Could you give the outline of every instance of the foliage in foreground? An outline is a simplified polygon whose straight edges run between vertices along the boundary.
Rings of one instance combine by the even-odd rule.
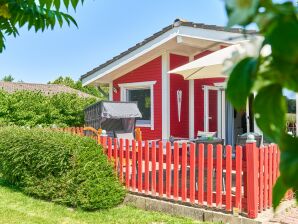
[[[65,22],[69,25],[72,23],[77,26],[76,21],[70,15],[65,13],[59,10],[64,6],[67,10],[70,6],[75,9],[76,9],[78,3],[84,1],[76,0],[63,0],[37,0],[33,1],[27,0],[1,0],[0,3],[0,54],[5,47],[4,40],[5,42],[5,36],[13,35],[15,37],[19,34],[17,29],[26,25],[29,31],[32,27],[36,32],[40,30],[43,31],[49,28],[53,29],[57,24],[61,27]]]
[[[33,127],[37,125],[49,126],[54,124],[58,126],[82,126],[84,123],[84,116],[83,112],[84,108],[97,101],[95,98],[81,98],[74,94],[62,93],[51,96],[46,96],[40,92],[22,91],[12,93],[8,93],[4,91],[0,91],[0,124],[5,125],[10,125],[29,126]]]
[[[125,193],[123,186],[119,183],[112,166],[103,152],[102,147],[97,144],[94,140],[86,137],[82,137],[62,132],[58,132],[42,129],[28,129],[16,127],[4,127],[0,129],[0,173],[3,179],[7,181],[29,195],[74,207],[78,207],[87,210],[104,209],[113,207],[121,203],[124,197]]]
[[[11,224],[15,223],[38,224],[51,224],[55,223],[74,224],[93,224],[97,223],[110,224],[125,224],[130,223],[143,224],[154,223],[189,224],[194,223],[199,224],[200,222],[190,220],[190,219],[174,217],[166,214],[141,210],[128,206],[119,206],[112,209],[90,212],[83,211],[78,209],[70,209],[60,205],[35,199],[27,196],[11,188],[11,186],[5,184],[0,177],[0,223]]]
[[[246,103],[246,99],[253,93],[257,93],[253,105],[253,111],[258,125],[265,135],[278,144],[281,150],[280,175],[275,185],[273,193],[273,204],[275,209],[287,190],[291,188],[296,192],[298,189],[298,152],[297,148],[298,144],[298,138],[288,135],[285,131],[287,107],[287,103],[282,91],[285,88],[298,93],[298,7],[294,5],[292,1],[286,1],[282,3],[276,3],[269,0],[225,0],[227,12],[229,17],[229,26],[237,25],[246,26],[252,23],[256,23],[260,32],[264,37],[261,49],[256,57],[247,57],[240,61],[234,68],[230,75],[227,87],[227,95],[234,106],[238,109],[243,109]],[[272,52],[265,54],[261,53],[264,48],[270,48]]]

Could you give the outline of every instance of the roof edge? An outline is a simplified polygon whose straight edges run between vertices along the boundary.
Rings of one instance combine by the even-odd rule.
[[[203,23],[198,23],[190,22],[180,19],[175,19],[173,23],[173,24],[163,28],[163,29],[140,42],[138,43],[134,46],[130,48],[109,60],[101,64],[83,75],[80,78],[81,81],[85,78],[93,74],[103,68],[104,68],[109,65],[125,56],[148,43],[153,40],[157,38],[168,31],[176,27],[181,27],[181,26],[197,28],[205,29],[210,30],[227,32],[243,34],[247,34],[251,35],[259,33],[255,30],[248,30],[240,28],[231,28],[222,26],[212,25],[207,25]]]

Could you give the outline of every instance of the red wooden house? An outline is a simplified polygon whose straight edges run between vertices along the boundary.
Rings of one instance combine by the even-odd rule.
[[[106,62],[83,75],[81,79],[84,85],[91,85],[108,84],[110,88],[110,100],[117,101],[137,101],[143,116],[136,124],[141,128],[144,139],[167,139],[171,136],[191,138],[196,136],[197,131],[216,131],[219,138],[226,139],[226,143],[234,143],[234,135],[245,132],[240,113],[236,113],[232,107],[226,101],[224,91],[224,78],[214,78],[195,80],[186,80],[180,75],[167,73],[172,69],[230,45],[236,44],[243,40],[243,29],[227,29],[223,27],[175,20],[173,24],[168,26]],[[179,101],[178,92],[180,96]]]

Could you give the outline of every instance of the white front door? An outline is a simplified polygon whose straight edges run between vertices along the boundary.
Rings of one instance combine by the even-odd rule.
[[[203,85],[204,97],[204,132],[215,131],[217,132],[217,137],[222,139],[226,139],[226,107],[225,92],[223,87],[221,86],[209,86],[205,85],[204,87]],[[211,130],[211,124],[213,121],[213,127],[216,126],[216,130]],[[211,113],[211,109],[213,110],[213,114]],[[210,100],[211,98],[211,93],[212,95],[212,100]],[[216,98],[214,97],[216,94]],[[216,120],[216,124],[214,123]],[[212,105],[212,107],[209,106]]]

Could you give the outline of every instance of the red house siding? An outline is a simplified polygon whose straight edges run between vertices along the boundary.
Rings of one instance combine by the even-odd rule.
[[[118,92],[113,94],[113,101],[120,101],[120,89],[118,84],[125,83],[139,82],[152,81],[156,81],[156,84],[154,86],[154,130],[151,130],[151,128],[141,127],[142,134],[144,140],[161,138],[162,134],[162,94],[161,87],[162,89],[161,80],[161,57],[158,57],[128,73],[113,81],[113,86],[118,88]]]
[[[188,134],[189,126],[189,81],[185,80],[181,75],[171,74],[170,77],[170,135],[177,137],[188,137],[189,133]],[[174,54],[170,54],[170,70],[180,66],[189,62],[189,58],[185,56],[176,55]],[[182,90],[182,97],[181,114],[181,118],[179,123],[178,115],[177,96],[177,90]]]
[[[195,98],[194,107],[195,123],[194,127],[195,131],[195,136],[198,130],[204,131],[204,98],[203,85],[212,85],[217,82],[222,82],[225,80],[222,78],[214,78],[210,79],[199,79],[194,81],[194,90]],[[209,121],[209,131],[217,131],[217,92],[215,91],[209,91],[209,117],[212,117]],[[207,55],[213,51],[206,51],[202,52],[194,57],[196,59]]]

